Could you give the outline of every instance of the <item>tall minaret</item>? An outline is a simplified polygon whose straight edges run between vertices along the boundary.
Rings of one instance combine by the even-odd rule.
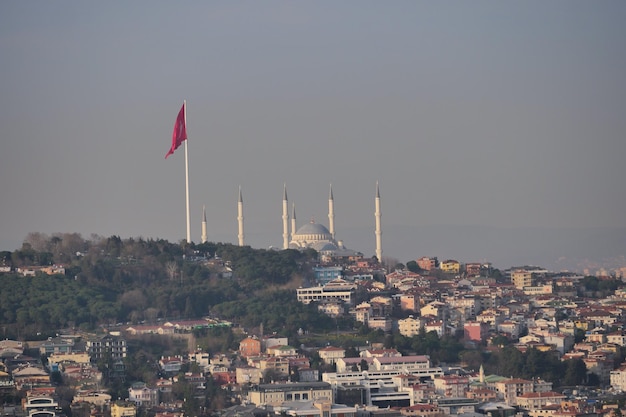
[[[288,205],[288,201],[286,188],[286,184],[284,185],[283,206],[283,212],[282,216],[283,224],[283,249],[288,249],[289,243],[289,222]]]
[[[237,218],[238,222],[238,242],[239,246],[244,246],[244,226],[243,203],[241,186],[239,186],[238,209],[238,214]]]
[[[201,229],[201,243],[206,243],[207,241],[207,229],[206,210],[204,205],[203,208],[203,215]]]
[[[332,184],[330,185],[329,200],[328,204],[329,210],[328,214],[329,222],[329,231],[333,240],[335,239],[334,215],[334,201],[332,189]]]
[[[295,235],[297,231],[296,224],[296,218],[295,203],[293,203],[292,205],[292,209],[291,228],[291,236]]]
[[[375,212],[375,225],[376,246],[375,253],[379,263],[382,263],[382,241],[381,218],[381,205],[379,187],[378,180],[376,183]]]

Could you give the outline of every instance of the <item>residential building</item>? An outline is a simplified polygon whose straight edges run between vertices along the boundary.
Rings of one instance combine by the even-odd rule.
[[[325,382],[295,382],[297,383],[279,384],[261,384],[252,388],[248,393],[248,400],[252,403],[258,405],[264,404],[277,406],[286,401],[323,400],[333,401],[331,385]]]
[[[56,338],[50,338],[39,345],[39,350],[41,355],[50,355],[56,353],[68,354],[72,352],[74,347],[75,342],[73,338],[54,337]]]
[[[330,364],[335,364],[336,360],[345,357],[345,349],[343,348],[329,346],[319,350],[318,353],[320,357],[325,363]]]
[[[339,301],[324,301],[326,302],[321,302],[317,305],[318,311],[319,311],[333,318],[336,318],[345,315],[345,307],[343,302]]]
[[[459,262],[455,260],[450,259],[441,262],[439,268],[444,272],[454,274],[459,274],[460,270],[460,264]]]
[[[481,342],[485,341],[488,335],[489,330],[489,326],[487,323],[476,321],[469,321],[464,323],[464,336],[465,340],[472,341]]]
[[[136,417],[137,405],[131,402],[121,401],[116,401],[111,406],[111,417]]]
[[[108,334],[103,336],[90,338],[86,340],[87,351],[92,361],[97,361],[106,357],[109,357],[114,360],[123,360],[127,355],[127,347],[126,340],[119,336],[115,336],[111,334]]]
[[[469,388],[469,378],[464,376],[450,375],[445,375],[434,378],[434,386],[437,392],[442,395],[449,398],[462,397],[466,397],[465,393]]]
[[[420,269],[427,271],[429,271],[433,270],[437,268],[438,264],[437,258],[427,257],[421,257],[416,261]]]
[[[251,337],[247,337],[241,341],[239,345],[239,349],[240,355],[247,358],[250,357],[259,356],[261,353],[261,343],[259,339]]]
[[[618,368],[610,372],[610,384],[613,389],[622,391],[626,393],[626,362],[623,362]]]
[[[511,272],[511,281],[516,288],[522,290],[526,287],[530,287],[533,286],[534,280],[534,275],[532,271],[528,271],[523,269],[517,269],[512,271]]]
[[[262,377],[262,373],[260,369],[253,367],[236,367],[236,378],[237,384],[241,385],[250,384],[259,384]]]
[[[304,304],[308,304],[312,302],[318,302],[330,300],[333,301],[342,301],[352,306],[356,290],[356,284],[350,283],[341,279],[336,279],[323,286],[303,288],[297,288],[297,300]]]
[[[315,281],[320,285],[325,285],[331,281],[343,277],[344,268],[341,266],[317,266],[312,268],[313,273],[315,277]]]
[[[398,320],[398,330],[400,334],[406,337],[412,337],[418,334],[422,326],[421,319],[410,316],[407,318]]]
[[[158,389],[154,388],[150,388],[143,382],[137,382],[132,384],[128,390],[129,396],[129,401],[134,402],[137,406],[142,407],[150,407],[155,406],[159,404],[159,393]]]
[[[548,392],[534,392],[522,394],[517,396],[516,405],[526,410],[538,410],[548,405],[560,405],[561,402],[566,399],[566,395],[550,391]]]
[[[418,295],[409,293],[402,293],[399,298],[400,304],[400,308],[405,311],[414,312],[419,312],[419,305],[420,301]]]
[[[159,361],[159,365],[162,371],[167,374],[172,375],[178,373],[181,369],[184,362],[183,361],[182,357],[178,356],[169,356],[167,357],[162,357]]]
[[[516,405],[517,397],[521,395],[533,392],[533,383],[532,381],[516,378],[512,378],[511,379],[507,379],[495,383],[495,387],[496,389],[507,405]]]

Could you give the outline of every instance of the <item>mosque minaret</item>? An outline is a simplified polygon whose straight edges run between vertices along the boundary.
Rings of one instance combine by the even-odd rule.
[[[294,232],[295,234],[297,229],[296,226],[296,218],[295,203],[293,203],[292,205],[292,209],[291,228],[291,232],[293,236]]]
[[[375,229],[376,245],[375,254],[377,258],[379,263],[382,263],[382,240],[381,217],[381,202],[378,182],[376,182],[375,212]]]
[[[283,249],[289,249],[289,224],[288,203],[287,192],[286,188],[286,184],[284,184],[283,205],[283,212],[282,216],[283,224]]]
[[[207,229],[206,210],[204,205],[203,207],[203,215],[201,229],[201,243],[206,243],[208,239],[207,234]]]
[[[241,186],[239,187],[238,208],[238,214],[237,218],[238,222],[238,242],[239,246],[244,246],[244,225],[243,204],[243,200],[242,195]]]
[[[336,256],[348,257],[353,256],[362,256],[361,253],[346,248],[341,240],[337,240],[335,234],[335,212],[333,191],[331,184],[329,192],[328,209],[329,229],[313,220],[297,228],[295,202],[292,206],[292,214],[290,218],[286,185],[284,183],[282,212],[283,228],[283,249],[304,249],[309,248],[317,250],[323,258],[331,259]],[[375,208],[375,255],[379,262],[382,262],[382,256],[381,199],[378,181],[376,183]],[[237,204],[238,246],[244,246],[244,215],[242,190],[240,185]],[[207,243],[206,209],[203,205],[203,214],[201,238],[203,243]]]
[[[334,211],[334,201],[332,189],[332,184],[330,185],[329,200],[328,205],[329,209],[328,213],[329,223],[329,231],[331,235],[332,239],[335,239]]]

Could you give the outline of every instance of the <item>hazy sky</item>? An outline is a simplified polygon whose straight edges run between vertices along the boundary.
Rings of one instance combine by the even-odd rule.
[[[244,193],[246,242],[256,248],[282,245],[282,189],[285,182],[300,225],[312,218],[327,226],[328,188],[333,183],[336,231],[348,247],[374,255],[374,183],[381,182],[384,253],[404,261],[426,255],[473,261],[469,256],[496,262],[508,262],[497,240],[469,239],[473,248],[456,249],[454,232],[444,242],[410,230],[443,230],[452,226],[497,231],[544,230],[609,230],[625,236],[626,222],[626,1],[425,2],[427,1],[351,1],[183,1],[88,2],[78,1],[3,1],[0,10],[0,250],[16,250],[29,232],[78,232],[84,235],[180,239],[186,238],[184,147],[165,160],[176,114],[186,98],[188,119],[192,239],[199,243],[202,205],[207,207],[209,241],[237,242],[236,204],[239,185]],[[551,239],[535,239],[534,250]]]

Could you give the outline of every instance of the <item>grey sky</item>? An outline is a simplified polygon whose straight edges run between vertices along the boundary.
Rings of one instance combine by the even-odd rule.
[[[614,234],[613,256],[624,255],[626,179],[626,3],[622,1],[427,2],[411,1],[284,2],[190,1],[86,2],[0,1],[0,250],[16,250],[29,232],[70,232],[179,240],[185,238],[184,148],[165,161],[175,118],[184,98],[188,103],[192,240],[199,242],[202,205],[207,205],[209,239],[236,243],[237,186],[243,186],[246,242],[255,247],[281,246],[281,204],[283,183],[287,184],[290,202],[295,202],[299,225],[313,217],[326,226],[328,186],[334,184],[337,235],[351,248],[374,254],[374,182],[381,181],[384,253],[404,261],[426,255],[507,263],[527,258],[506,258],[496,235],[488,242],[468,237],[473,246],[461,248],[453,233],[445,241],[423,231],[452,226],[504,231],[509,238],[519,230],[605,230]],[[571,255],[547,238],[512,250],[556,250],[554,257]]]

